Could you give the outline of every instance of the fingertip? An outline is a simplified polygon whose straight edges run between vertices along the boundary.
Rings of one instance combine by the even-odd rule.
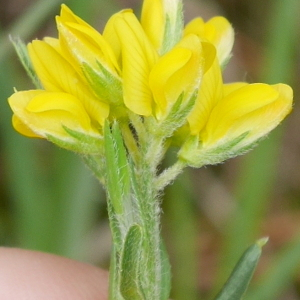
[[[86,300],[108,300],[108,273],[91,265],[54,255],[35,251],[24,250],[12,248],[0,248],[0,299],[7,300],[33,299],[54,300]]]

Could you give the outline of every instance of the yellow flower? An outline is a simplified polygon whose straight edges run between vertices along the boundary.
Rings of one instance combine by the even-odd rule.
[[[206,22],[199,18],[194,19],[183,28],[182,2],[178,0],[144,0],[140,22],[129,8],[119,12],[109,18],[102,35],[62,4],[61,14],[56,19],[59,38],[46,38],[42,41],[34,41],[28,45],[28,51],[31,62],[44,90],[17,92],[8,100],[14,113],[13,122],[15,128],[24,135],[48,138],[57,143],[57,139],[69,143],[63,147],[77,144],[84,140],[84,152],[91,140],[102,138],[102,127],[106,119],[117,119],[123,123],[129,123],[133,113],[142,116],[141,126],[145,126],[144,132],[170,137],[177,132],[184,132],[185,136],[181,141],[180,157],[193,165],[200,165],[199,157],[210,157],[212,162],[222,161],[221,152],[227,157],[237,154],[273,129],[290,111],[292,104],[292,92],[289,86],[281,84],[275,85],[238,83],[228,84],[223,83],[221,70],[230,58],[234,39],[234,31],[229,22],[223,17],[215,17]],[[90,152],[96,149],[91,146]],[[79,145],[76,150],[81,151]]]
[[[99,32],[75,15],[73,13],[66,5],[62,5],[60,16],[56,16],[56,20],[59,34],[59,42],[62,53],[65,57],[72,65],[79,74],[83,75],[91,86],[98,97],[103,101],[107,103],[113,103],[118,105],[122,105],[122,91],[120,73],[120,68],[111,46]]]
[[[181,158],[187,161],[192,165],[199,166],[204,164],[220,162],[228,158],[239,154],[245,151],[259,139],[266,135],[280,123],[291,110],[292,106],[293,93],[291,88],[287,85],[283,84],[269,85],[260,83],[250,84],[240,82],[229,84],[223,84],[220,67],[217,58],[209,70],[204,74],[196,103],[188,118],[191,137],[183,147],[180,153]]]
[[[9,103],[14,113],[13,120],[13,124],[16,130],[27,136],[57,139],[64,143],[64,147],[75,149],[72,145],[78,143],[75,136],[70,135],[70,131],[76,132],[80,135],[83,134],[92,139],[102,139],[102,126],[109,113],[109,109],[108,105],[97,98],[89,88],[83,78],[76,71],[70,63],[62,56],[59,44],[56,39],[45,39],[45,41],[34,41],[28,45],[28,51],[31,61],[41,83],[45,90],[20,91],[12,95],[9,99]],[[75,151],[81,151],[77,147]]]
[[[15,129],[26,136],[47,138],[47,135],[52,135],[58,138],[64,139],[70,139],[70,137],[64,129],[63,126],[64,126],[70,129],[84,133],[88,133],[95,136],[100,134],[92,127],[90,117],[86,112],[81,102],[75,97],[69,94],[61,92],[49,92],[42,90],[28,90],[30,91],[17,92],[9,98],[9,103],[14,113],[14,125]]]
[[[278,125],[286,115],[290,112],[292,104],[292,91],[290,87],[283,84],[279,84],[270,86],[265,84],[257,84],[249,84],[239,88],[224,96],[217,104],[212,111],[210,115],[204,130],[200,135],[203,143],[203,147],[216,146],[222,141],[223,143],[227,140],[232,140],[247,132],[245,139],[242,143],[251,143],[266,134]]]
[[[104,36],[110,43],[115,52],[115,56],[121,58],[123,86],[123,100],[126,106],[132,111],[137,114],[148,116],[152,114],[152,104],[153,100],[149,85],[149,73],[158,59],[158,55],[142,28],[138,20],[131,10],[124,10],[111,17],[104,31]]]
[[[230,57],[234,41],[234,33],[233,29],[228,20],[223,17],[218,16],[212,18],[206,22],[201,18],[196,18],[187,24],[184,30],[185,35],[193,33],[197,35],[200,39],[205,40],[211,43],[215,46],[217,50],[217,54],[219,62],[222,66],[226,64]]]

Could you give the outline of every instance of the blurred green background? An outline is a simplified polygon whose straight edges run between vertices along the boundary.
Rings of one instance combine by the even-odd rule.
[[[184,0],[185,21],[200,15],[205,19],[221,14],[229,19],[236,31],[234,55],[225,72],[226,82],[245,80],[249,82],[288,83],[295,89],[295,103],[293,112],[278,128],[251,153],[231,160],[221,165],[194,170],[186,170],[174,184],[165,193],[163,204],[164,209],[162,230],[166,240],[173,266],[173,299],[179,300],[210,299],[224,281],[243,250],[261,236],[270,236],[246,300],[287,300],[300,299],[300,136],[299,132],[300,122],[298,103],[300,60],[300,0],[214,0]],[[45,141],[24,138],[12,130],[11,123],[11,112],[7,104],[7,97],[12,94],[14,87],[19,90],[32,88],[12,48],[8,36],[20,37],[27,42],[32,39],[56,35],[54,16],[59,13],[60,4],[64,2],[79,15],[101,31],[109,16],[120,9],[130,7],[139,13],[142,0],[0,0],[0,233],[0,246],[13,246],[50,252],[108,267],[111,240],[107,218],[104,192],[88,170],[76,155],[57,148]]]

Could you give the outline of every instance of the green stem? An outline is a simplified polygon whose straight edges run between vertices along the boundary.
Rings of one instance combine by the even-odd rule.
[[[110,300],[150,300],[154,299],[165,300],[169,297],[169,266],[163,248],[160,233],[160,210],[157,187],[155,187],[158,151],[163,148],[161,140],[153,139],[135,149],[139,151],[139,155],[146,159],[134,161],[129,155],[124,145],[126,137],[122,136],[117,123],[110,127],[107,123],[104,131],[106,171],[107,175],[106,183],[108,210],[113,238],[114,250],[111,266]],[[126,131],[127,139],[130,131]],[[151,158],[152,152],[156,159]],[[156,151],[151,151],[154,147],[154,142]]]

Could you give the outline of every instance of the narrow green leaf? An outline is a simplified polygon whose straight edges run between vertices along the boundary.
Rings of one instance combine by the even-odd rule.
[[[254,300],[258,299],[269,300],[277,299],[278,295],[282,294],[294,281],[295,276],[299,273],[300,255],[300,237],[298,233],[291,242],[290,241],[274,259],[270,262],[270,266],[260,278],[258,283],[251,288],[247,293],[245,297],[246,300]]]
[[[121,268],[120,291],[125,300],[141,300],[145,299],[142,292],[139,282],[140,282],[140,271],[139,273],[141,259],[142,231],[141,227],[137,224],[135,224],[130,227],[125,239],[124,248],[122,255]]]
[[[262,247],[267,241],[267,237],[259,240],[253,245],[248,248],[244,253],[238,262],[227,281],[220,292],[214,300],[241,300],[246,291],[255,269],[262,252]]]
[[[115,213],[122,214],[123,210],[122,201],[122,190],[119,184],[118,167],[118,159],[115,146],[115,141],[108,122],[106,122],[104,128],[104,139],[105,155],[107,167],[107,188],[108,198],[111,203]]]
[[[117,123],[114,123],[112,129],[112,133],[115,139],[118,163],[119,184],[121,184],[122,191],[123,197],[127,196],[129,191],[130,191],[130,169],[128,163],[127,154],[126,147],[125,149],[123,138],[119,127]]]

